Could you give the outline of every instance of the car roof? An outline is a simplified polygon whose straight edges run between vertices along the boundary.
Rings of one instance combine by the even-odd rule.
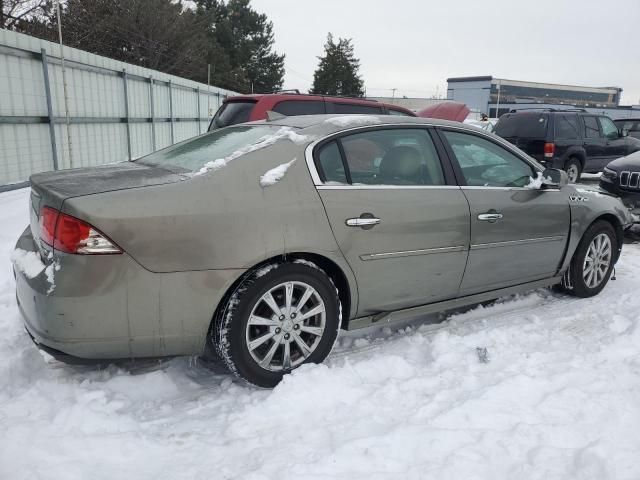
[[[253,124],[267,124],[309,130],[309,134],[329,134],[357,127],[373,126],[380,125],[402,125],[413,124],[418,125],[451,126],[458,128],[464,128],[475,133],[478,129],[472,126],[468,127],[459,122],[437,119],[392,115],[372,115],[350,114],[326,114],[324,115],[305,115],[284,117],[273,120],[262,120],[250,123]]]
[[[389,103],[380,102],[373,99],[359,97],[337,96],[309,94],[291,92],[285,93],[259,94],[252,94],[236,95],[228,97],[224,100],[225,103],[232,102],[252,101],[257,102],[264,98],[280,101],[294,100],[301,100],[305,101],[320,100],[332,102],[344,102],[352,104],[380,106],[416,115],[411,110],[401,106]]]

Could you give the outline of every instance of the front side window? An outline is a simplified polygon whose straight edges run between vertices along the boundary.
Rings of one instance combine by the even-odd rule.
[[[451,131],[443,131],[446,138],[460,166],[464,178],[468,186],[509,187],[522,187],[528,184],[534,175],[534,168],[523,160],[502,147],[488,140],[474,135]]]
[[[601,117],[599,118],[602,131],[604,136],[610,139],[615,139],[619,137],[618,129],[615,125],[612,120],[606,117]]]
[[[586,138],[600,138],[600,131],[598,122],[596,117],[592,116],[583,117],[585,128],[584,133]]]
[[[347,179],[355,185],[445,185],[445,180],[441,164],[430,135],[425,129],[383,129],[368,131],[347,136],[326,145],[318,152],[317,159],[325,182],[343,182]],[[344,156],[344,163],[340,163],[336,154],[339,149],[336,142],[340,142]],[[343,164],[347,166],[349,172],[344,172]]]

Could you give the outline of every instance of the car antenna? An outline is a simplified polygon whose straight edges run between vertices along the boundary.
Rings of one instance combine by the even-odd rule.
[[[273,121],[283,119],[287,116],[280,113],[272,111],[266,111],[267,121]]]

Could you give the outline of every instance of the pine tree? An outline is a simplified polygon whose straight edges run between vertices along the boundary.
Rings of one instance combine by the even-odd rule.
[[[360,65],[359,61],[354,54],[354,49],[351,39],[345,39],[339,38],[337,43],[334,42],[333,35],[329,33],[327,39],[324,56],[318,57],[319,61],[319,65],[314,74],[313,88],[309,92],[315,94],[361,97],[365,94],[364,87],[364,83],[358,72]]]

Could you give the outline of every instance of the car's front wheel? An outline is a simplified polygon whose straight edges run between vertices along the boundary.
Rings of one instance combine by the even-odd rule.
[[[608,222],[600,220],[591,225],[585,233],[571,261],[570,268],[563,281],[565,290],[579,297],[590,297],[598,294],[606,285],[610,277],[615,262],[618,246],[616,233],[612,225]]]
[[[320,363],[328,356],[335,341],[340,327],[340,306],[335,286],[323,271],[309,263],[276,263],[257,270],[244,279],[230,296],[216,317],[213,332],[213,339],[217,352],[232,372],[251,383],[263,387],[273,387],[282,379],[283,375],[305,363]]]

